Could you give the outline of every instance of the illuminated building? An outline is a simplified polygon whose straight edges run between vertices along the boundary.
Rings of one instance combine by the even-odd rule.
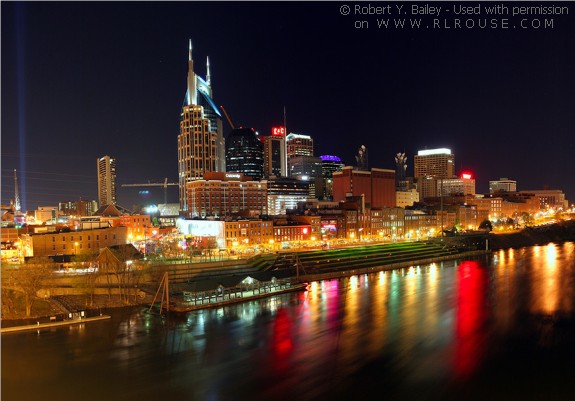
[[[280,178],[272,178],[267,181],[267,199],[268,204],[267,209],[269,215],[278,215],[285,214],[287,209],[296,209],[298,202],[306,201],[309,196],[309,183],[306,181],[282,177]]]
[[[478,220],[483,220],[485,219],[494,220],[498,219],[502,217],[502,197],[468,197],[466,203],[476,205],[477,207]]]
[[[255,180],[262,180],[264,173],[264,163],[263,144],[253,128],[238,128],[233,130],[226,139],[226,151],[225,155],[227,172],[233,172],[242,173],[246,176],[252,177]]]
[[[99,205],[116,204],[116,162],[115,158],[109,156],[105,156],[97,159],[98,187],[98,201]]]
[[[284,225],[280,224],[274,225],[273,229],[274,235],[274,241],[278,243],[296,241],[307,241],[311,239],[312,233],[312,227],[308,224],[292,224],[288,223]]]
[[[507,192],[517,192],[517,183],[515,180],[511,180],[507,178],[500,178],[499,180],[495,180],[489,181],[489,189],[490,193]]]
[[[437,196],[442,196],[475,195],[475,179],[473,179],[471,174],[467,173],[462,173],[460,178],[445,178],[437,181]]]
[[[149,215],[141,215],[123,215],[119,217],[119,225],[123,226],[128,228],[127,235],[128,239],[135,240],[141,240],[146,238],[146,236],[150,236],[148,232],[152,227],[151,220]]]
[[[287,177],[287,171],[286,148],[285,130],[284,127],[274,127],[272,130],[272,135],[263,137],[264,147],[264,178],[277,177]]]
[[[208,238],[213,240],[213,246],[220,248],[225,248],[238,250],[244,247],[259,245],[263,245],[270,246],[273,242],[274,238],[273,229],[273,223],[271,220],[251,219],[240,219],[228,221],[214,220],[190,220],[178,219],[176,225],[180,233],[197,243],[206,242],[200,240]]]
[[[518,193],[522,195],[527,194],[531,194],[539,199],[540,206],[540,210],[545,210],[549,208],[559,209],[561,208],[568,209],[568,202],[565,198],[565,194],[560,190],[525,190]]]
[[[436,181],[442,179],[455,177],[455,158],[450,149],[444,148],[439,149],[421,150],[414,158],[414,178],[417,180],[418,188],[421,198],[434,197],[438,196],[437,189],[437,185]]]
[[[180,119],[180,133],[178,137],[178,159],[180,210],[185,214],[188,210],[187,182],[202,179],[206,172],[225,172],[224,142],[222,130],[222,122],[221,113],[212,98],[211,80],[208,61],[207,67],[206,81],[195,73],[192,55],[192,46],[189,42],[189,51],[187,89]]]
[[[244,213],[254,216],[267,213],[267,190],[268,186],[266,181],[255,181],[241,173],[228,173],[218,172],[216,173],[206,173],[203,180],[190,181],[187,185],[188,201],[188,217],[203,217],[212,216],[218,218]]]
[[[313,139],[308,135],[304,135],[291,133],[286,136],[287,159],[288,163],[291,158],[299,156],[314,156],[314,146]]]
[[[290,177],[309,182],[309,196],[313,198],[323,198],[324,186],[322,175],[322,161],[320,158],[311,156],[297,156],[290,159],[288,162],[289,173]]]
[[[58,215],[63,215],[90,216],[98,210],[98,204],[96,200],[88,201],[81,201],[64,201],[58,203]]]
[[[273,247],[274,240],[273,225],[273,221],[269,220],[244,220],[240,219],[236,221],[225,221],[225,237],[226,247],[231,248],[237,247],[239,245],[247,246],[260,245],[270,246]]]
[[[405,208],[407,206],[413,206],[414,203],[419,202],[420,199],[418,191],[415,189],[411,189],[406,191],[396,191],[396,206]]]
[[[55,228],[52,232],[33,233],[20,235],[23,243],[24,256],[32,256],[36,257],[41,256],[69,255],[86,254],[97,254],[103,248],[127,243],[127,227],[120,226],[114,227],[109,227],[108,223],[104,223],[93,229],[83,229],[66,232],[57,232]]]
[[[58,208],[54,206],[40,206],[35,212],[35,220],[40,223],[47,223],[45,222],[55,223],[58,216]]]
[[[396,202],[395,179],[395,171],[386,169],[373,168],[369,171],[357,170],[350,166],[346,166],[339,172],[333,173],[333,200],[337,202],[344,201],[348,196],[359,197],[363,197],[367,207],[373,208],[394,207]]]
[[[333,199],[333,173],[342,171],[344,164],[341,159],[337,156],[329,155],[322,155],[320,157],[322,161],[322,176],[324,180],[324,198],[329,200]]]

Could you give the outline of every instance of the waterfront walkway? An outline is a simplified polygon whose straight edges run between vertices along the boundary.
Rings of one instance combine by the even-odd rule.
[[[102,315],[100,316],[89,317],[85,318],[71,319],[60,321],[45,323],[38,323],[34,325],[28,325],[9,327],[0,329],[0,334],[19,332],[25,331],[40,330],[50,328],[67,326],[105,320],[112,318],[108,315]]]

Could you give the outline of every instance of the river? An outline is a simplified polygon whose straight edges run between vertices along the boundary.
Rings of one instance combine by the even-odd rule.
[[[575,243],[565,243],[499,251],[479,259],[447,262],[311,283],[309,292],[286,294],[216,309],[192,312],[180,317],[164,317],[147,313],[145,308],[112,312],[112,320],[34,332],[2,335],[2,401],[155,400],[398,400],[573,399],[575,395]]]

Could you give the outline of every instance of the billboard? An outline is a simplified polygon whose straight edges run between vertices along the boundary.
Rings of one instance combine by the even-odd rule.
[[[225,222],[221,221],[207,220],[190,220],[178,219],[176,222],[176,226],[179,232],[185,236],[202,237],[215,237],[219,248],[225,248]]]

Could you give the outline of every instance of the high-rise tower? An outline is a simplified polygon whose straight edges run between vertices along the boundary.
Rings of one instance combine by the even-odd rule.
[[[178,160],[180,203],[180,211],[186,213],[188,209],[187,202],[187,183],[194,180],[202,179],[205,172],[225,172],[225,147],[221,114],[212,98],[212,90],[209,58],[205,67],[207,71],[205,80],[195,73],[192,55],[192,44],[190,39],[189,44],[189,51],[187,85],[187,89],[181,114],[180,125],[180,133],[178,137]]]
[[[100,206],[114,204],[116,203],[116,162],[115,158],[109,156],[105,156],[97,159],[98,185],[98,201]]]
[[[414,176],[417,181],[418,190],[422,198],[441,196],[437,189],[437,181],[446,178],[451,178],[455,177],[455,157],[451,150],[446,148],[422,150],[414,157]]]
[[[285,127],[272,127],[272,135],[263,137],[264,147],[264,176],[266,179],[272,177],[287,177],[286,146]]]
[[[252,177],[256,181],[262,179],[264,174],[264,155],[263,151],[264,146],[258,135],[253,128],[236,128],[226,137],[226,160],[227,172],[235,172],[242,173],[246,176]]]

